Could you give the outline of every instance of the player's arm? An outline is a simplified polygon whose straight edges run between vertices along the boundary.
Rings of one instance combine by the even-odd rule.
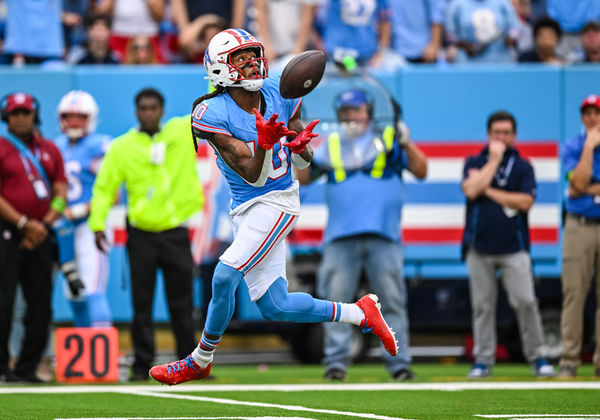
[[[312,147],[307,142],[304,149],[301,153],[293,153],[292,156],[293,161],[296,156],[302,159],[307,164],[303,165],[301,164],[299,165],[293,162],[296,166],[308,166],[312,162],[313,156],[313,152]],[[293,131],[297,133],[301,133],[305,128],[302,122],[301,117],[301,109],[299,108],[293,117],[289,120],[288,124],[288,128]],[[288,141],[292,141],[298,136],[294,135],[292,136],[288,136]]]
[[[215,133],[209,141],[216,149],[220,156],[226,164],[248,183],[255,186],[262,186],[266,181],[270,164],[272,160],[272,149],[266,150],[260,147],[256,147],[254,154],[245,142],[236,138],[222,134]]]

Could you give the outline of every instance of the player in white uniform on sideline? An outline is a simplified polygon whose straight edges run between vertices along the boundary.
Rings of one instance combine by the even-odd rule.
[[[110,326],[112,319],[106,295],[106,290],[109,272],[108,256],[96,249],[93,235],[86,222],[89,215],[89,205],[96,173],[111,141],[111,136],[95,133],[97,123],[98,109],[97,103],[89,93],[79,90],[74,90],[69,92],[60,100],[57,111],[62,134],[55,141],[63,156],[68,183],[67,205],[62,218],[55,226],[58,234],[60,267],[67,281],[66,293],[74,314],[74,324],[78,327],[93,327]]]
[[[393,332],[384,321],[375,295],[366,295],[355,304],[338,303],[316,299],[305,293],[288,293],[285,275],[285,238],[295,225],[300,211],[298,184],[291,176],[291,163],[303,169],[312,161],[312,149],[308,144],[317,134],[311,132],[319,121],[313,121],[305,129],[301,121],[300,108],[301,99],[284,99],[279,92],[279,76],[268,78],[268,66],[263,47],[250,33],[240,29],[228,29],[214,36],[205,52],[204,65],[216,91],[195,100],[192,116],[192,130],[195,138],[207,139],[217,154],[217,164],[229,183],[232,197],[231,213],[235,240],[220,258],[212,280],[213,293],[200,343],[185,359],[151,368],[150,375],[160,382],[171,385],[207,377],[210,372],[214,352],[233,314],[235,306],[235,292],[240,282],[245,279],[251,296],[266,319],[293,322],[344,322],[361,326],[363,331],[375,334],[390,354],[397,354],[397,346]]]

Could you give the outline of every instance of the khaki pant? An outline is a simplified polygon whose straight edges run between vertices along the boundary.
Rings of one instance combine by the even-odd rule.
[[[561,332],[563,348],[562,357],[560,361],[561,366],[577,367],[580,363],[580,355],[582,343],[584,305],[593,277],[595,277],[597,302],[600,302],[600,224],[587,224],[571,215],[567,216],[563,239],[562,284],[563,297],[561,319]],[[593,359],[595,367],[600,367],[600,303],[596,308],[595,331],[596,346]]]

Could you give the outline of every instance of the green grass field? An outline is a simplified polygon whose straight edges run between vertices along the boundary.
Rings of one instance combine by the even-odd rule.
[[[0,385],[0,419],[288,419],[345,419],[356,418],[379,419],[528,419],[600,419],[600,380],[594,380],[591,366],[580,367],[580,377],[575,381],[539,380],[533,378],[527,365],[497,365],[492,378],[480,381],[465,380],[469,365],[415,364],[417,379],[409,383],[399,383],[391,380],[381,365],[358,365],[350,368],[348,380],[342,383],[330,383],[322,379],[323,370],[321,366],[286,365],[262,366],[216,366],[213,370],[214,380],[168,387],[153,382],[106,385],[68,385],[16,386]]]

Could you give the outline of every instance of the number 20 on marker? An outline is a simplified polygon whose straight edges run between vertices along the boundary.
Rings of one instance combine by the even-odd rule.
[[[118,333],[116,329],[112,328],[58,328],[55,333],[56,353],[56,378],[58,382],[118,382]]]

